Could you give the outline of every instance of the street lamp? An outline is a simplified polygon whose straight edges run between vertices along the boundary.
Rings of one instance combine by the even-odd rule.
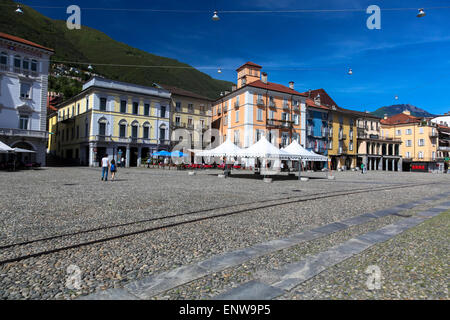
[[[222,73],[222,70],[219,68],[217,72],[220,73]]]
[[[352,69],[350,68],[349,67],[348,75],[352,75],[353,73]]]
[[[215,21],[219,21],[220,19],[217,13],[219,12],[215,11],[214,12],[214,13],[212,17],[212,20]]]
[[[423,17],[427,14],[425,13],[423,8],[421,8],[420,7],[419,12],[417,15],[418,19],[419,18]]]
[[[23,14],[24,13],[20,6],[21,5],[17,5],[17,9],[14,11],[19,14]]]

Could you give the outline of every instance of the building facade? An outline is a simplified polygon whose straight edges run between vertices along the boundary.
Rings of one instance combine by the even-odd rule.
[[[26,162],[35,162],[45,166],[46,150],[48,135],[46,128],[48,78],[49,60],[54,51],[35,43],[8,34],[0,33],[0,140],[11,147],[17,147],[34,151],[34,153],[18,154],[19,160]]]
[[[305,136],[306,125],[305,120],[306,107],[305,102],[305,95],[294,90],[294,83],[290,82],[288,87],[280,84],[268,82],[266,73],[261,73],[262,66],[248,62],[237,69],[237,87],[231,92],[224,95],[213,103],[212,126],[220,131],[223,141],[228,137],[239,147],[246,148],[252,145],[264,136],[278,148],[286,147],[294,140],[304,144],[300,139]],[[252,165],[253,160],[249,160],[247,165]]]
[[[148,87],[95,77],[85,83],[81,93],[58,106],[58,110],[49,120],[49,129],[52,133],[48,145],[50,153],[60,158],[83,165],[98,166],[101,158],[106,154],[112,159],[118,160],[124,158],[127,166],[138,166],[153,153],[160,150],[168,150],[170,145],[170,92],[162,88]]]
[[[161,86],[171,92],[171,122],[170,126],[171,130],[170,138],[172,147],[179,145],[189,149],[201,149],[205,147],[209,144],[209,139],[204,137],[204,132],[211,128],[211,123],[212,113],[211,109],[213,100],[189,91],[171,86],[163,85]]]
[[[427,171],[440,170],[437,159],[438,155],[439,137],[438,125],[426,119],[412,116],[408,110],[402,113],[389,117],[385,116],[381,121],[381,137],[390,137],[401,141],[400,150],[400,154],[403,159],[403,171]]]
[[[402,158],[400,154],[400,146],[402,142],[400,138],[391,136],[387,134],[381,134],[381,129],[380,120],[382,119],[367,113],[359,112],[360,116],[357,120],[358,159],[358,168],[363,164],[367,170],[402,171]]]

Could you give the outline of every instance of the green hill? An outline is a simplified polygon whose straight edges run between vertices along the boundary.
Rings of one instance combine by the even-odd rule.
[[[25,14],[21,15],[14,12],[16,3],[12,0],[0,0],[1,7],[0,14],[0,31],[26,39],[56,50],[51,61],[69,61],[90,62],[94,64],[94,71],[110,79],[150,86],[154,83],[161,83],[178,87],[212,98],[217,98],[221,91],[230,90],[232,83],[227,81],[218,80],[193,68],[166,68],[119,67],[105,66],[96,66],[95,63],[110,64],[133,65],[190,67],[190,66],[177,60],[159,56],[131,47],[124,43],[116,41],[100,31],[84,26],[79,30],[69,30],[66,26],[66,21],[50,19],[27,6],[22,6]],[[7,6],[11,4],[11,9]]]
[[[376,116],[383,118],[386,113],[388,117],[401,113],[406,110],[410,111],[412,116],[421,117],[431,117],[434,115],[422,109],[409,104],[397,104],[399,105],[394,105],[382,107],[372,112],[371,113]]]

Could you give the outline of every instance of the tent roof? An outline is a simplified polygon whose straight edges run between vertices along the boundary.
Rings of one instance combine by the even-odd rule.
[[[223,156],[228,157],[232,157],[237,156],[238,152],[242,150],[237,146],[228,138],[227,139],[224,143],[213,149],[205,150],[196,154],[196,156],[211,157],[219,157]]]
[[[295,139],[290,145],[282,149],[283,150],[291,154],[301,157],[302,160],[311,161],[328,161],[328,158],[326,157],[307,150],[300,145]]]
[[[11,148],[7,145],[0,141],[0,153],[13,152],[14,152],[14,149]]]
[[[13,148],[14,152],[19,153],[36,153],[35,151],[21,148],[14,148],[14,150]]]
[[[295,158],[296,156],[285,151],[281,150],[277,148],[272,144],[263,136],[259,141],[250,147],[242,150],[238,153],[238,157],[259,158],[282,158],[286,159],[291,158]]]

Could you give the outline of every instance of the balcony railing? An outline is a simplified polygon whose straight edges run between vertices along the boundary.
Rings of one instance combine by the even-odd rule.
[[[176,122],[174,124],[174,128],[184,128],[186,127],[186,123]]]
[[[339,133],[339,140],[346,140],[347,137],[346,134]]]
[[[110,142],[112,141],[112,137],[110,136],[100,135],[96,135],[95,137],[95,141],[104,142]]]
[[[438,151],[445,151],[450,152],[450,147],[446,146],[439,146],[438,149]]]
[[[189,124],[188,122],[187,127],[189,129],[194,129],[194,124]]]
[[[234,107],[236,108],[240,108],[238,107],[240,106],[238,101],[235,101],[234,103]]]
[[[280,120],[268,119],[267,122],[267,126],[271,127],[280,128],[292,128],[293,126],[293,122],[291,121]]]
[[[429,133],[429,137],[437,137],[439,136],[439,132],[437,130],[433,130]]]
[[[27,130],[22,129],[4,128],[0,128],[0,136],[12,136],[25,137],[29,137],[47,139],[48,137],[48,133],[47,131]]]
[[[170,140],[160,139],[159,142],[160,145],[170,145]]]
[[[282,104],[283,109],[289,109],[289,104],[285,102],[283,102],[283,106]]]
[[[263,100],[262,99],[258,99],[257,101],[257,105],[260,106],[265,106],[265,104]]]
[[[273,101],[269,101],[269,107],[274,108],[276,108],[276,103]]]

